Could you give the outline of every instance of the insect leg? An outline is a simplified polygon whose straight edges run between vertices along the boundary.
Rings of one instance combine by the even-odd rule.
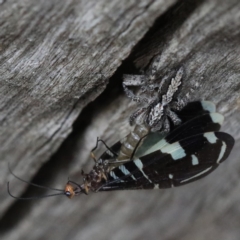
[[[103,140],[97,137],[96,146],[92,149],[90,155],[91,153],[91,157],[95,160],[93,161],[97,162],[95,155],[93,152],[98,148],[98,143],[101,142],[102,142],[107,149],[114,155],[117,157],[119,155],[115,152],[109,147],[107,145]]]

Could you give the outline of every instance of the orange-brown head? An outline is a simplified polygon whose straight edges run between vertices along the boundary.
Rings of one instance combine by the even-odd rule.
[[[79,193],[83,193],[87,194],[85,190],[85,188],[84,188],[80,185],[72,181],[68,181],[66,185],[65,186],[64,192],[66,196],[70,199],[71,199],[75,196],[81,194]]]
[[[76,194],[72,185],[68,183],[67,183],[64,190],[65,191],[65,195],[69,198],[72,199]]]

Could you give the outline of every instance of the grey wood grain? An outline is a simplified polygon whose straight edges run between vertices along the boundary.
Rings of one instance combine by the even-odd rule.
[[[0,211],[2,218],[0,222],[0,234],[2,239],[135,239],[239,239],[239,195],[240,98],[240,4],[238,0],[223,1],[219,0],[174,2],[174,1],[17,1],[4,1],[0,6],[0,91],[1,95],[0,154]],[[162,76],[174,73],[179,66],[183,66],[185,70],[183,88],[180,95],[188,96],[190,100],[205,99],[215,102],[219,111],[226,117],[223,130],[233,135],[236,140],[236,145],[229,159],[211,175],[199,181],[179,188],[159,191],[129,191],[102,193],[80,196],[72,200],[62,197],[49,198],[36,201],[15,201],[6,194],[6,182],[11,180],[11,189],[16,196],[25,192],[22,196],[47,194],[46,190],[37,192],[15,179],[8,172],[7,165],[8,161],[17,175],[32,181],[62,189],[68,177],[81,183],[81,168],[88,172],[93,164],[88,152],[94,147],[97,135],[101,137],[110,145],[129,132],[128,117],[136,105],[125,97],[121,89],[121,78],[124,73],[132,74],[141,69],[146,69],[154,55],[161,54],[162,58],[160,63]],[[95,154],[99,155],[105,148],[101,146]]]

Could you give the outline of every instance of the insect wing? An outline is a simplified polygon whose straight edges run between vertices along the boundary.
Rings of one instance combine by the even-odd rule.
[[[169,143],[173,143],[185,138],[202,133],[207,132],[212,132],[219,131],[223,122],[224,118],[221,114],[217,113],[207,113],[209,114],[204,114],[196,117],[183,124],[176,128],[165,137],[166,142],[165,144]],[[148,135],[142,140],[143,142],[140,146],[136,151],[135,156],[138,158],[142,156],[146,155],[157,150],[161,148],[164,141],[160,141],[163,139],[163,134],[159,132],[154,132],[156,133],[151,133]]]
[[[215,169],[222,162],[229,156],[234,144],[234,140],[232,136],[226,133],[220,132],[208,132],[186,138],[171,144],[166,144],[160,149],[147,155],[121,165],[110,172],[108,176],[109,180],[106,184],[102,185],[99,191],[119,190],[128,189],[143,189],[166,188],[183,185],[194,181],[207,175]]]
[[[193,101],[195,102],[190,102],[183,108],[179,111],[175,111],[178,116],[182,121],[183,122],[185,122],[200,115],[208,113],[212,113],[216,112],[216,107],[214,103],[209,101]]]

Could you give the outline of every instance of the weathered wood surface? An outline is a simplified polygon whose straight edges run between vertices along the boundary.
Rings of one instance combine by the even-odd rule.
[[[240,217],[239,211],[240,193],[239,175],[240,119],[240,4],[239,0],[185,1],[181,3],[174,1],[45,1],[15,1],[4,1],[0,6],[0,90],[1,94],[0,131],[0,213],[2,217],[0,221],[0,231],[1,239],[121,239],[239,239],[240,231],[239,227]],[[11,180],[11,188],[14,194],[25,196],[33,194],[46,194],[46,192],[36,192],[12,177],[7,170],[8,161],[17,175],[41,184],[62,188],[69,177],[73,180],[81,182],[80,169],[90,170],[93,163],[89,156],[90,149],[95,145],[96,137],[100,136],[110,144],[122,137],[129,131],[127,119],[134,105],[123,94],[121,88],[121,78],[124,73],[134,73],[140,69],[146,68],[152,57],[158,53],[162,55],[161,67],[163,76],[181,66],[185,69],[184,85],[181,95],[189,95],[190,100],[207,99],[216,103],[219,111],[226,117],[224,129],[236,138],[236,146],[230,158],[216,171],[204,179],[180,188],[158,191],[128,191],[92,194],[88,196],[81,196],[70,201],[64,197],[49,198],[36,201],[14,201],[6,194],[6,182]],[[103,146],[97,153],[103,151]]]

